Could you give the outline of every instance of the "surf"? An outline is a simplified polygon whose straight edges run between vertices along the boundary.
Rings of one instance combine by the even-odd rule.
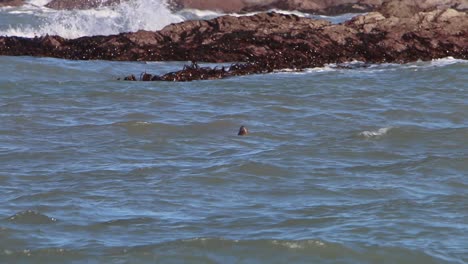
[[[134,32],[140,30],[156,31],[161,29],[165,26],[174,23],[181,22],[185,20],[182,16],[172,12],[169,8],[166,0],[138,0],[121,3],[119,5],[86,10],[55,10],[45,7],[46,2],[41,0],[31,2],[27,5],[17,8],[10,8],[2,11],[7,13],[9,18],[0,25],[0,35],[5,36],[36,37],[48,35],[57,35],[62,37],[71,39],[85,36],[106,35],[118,34],[124,32]],[[20,15],[14,15],[17,13],[29,13],[31,17],[27,20],[21,19]]]

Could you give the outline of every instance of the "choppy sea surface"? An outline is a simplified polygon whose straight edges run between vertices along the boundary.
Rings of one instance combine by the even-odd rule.
[[[74,61],[46,58],[0,56],[0,263],[422,263],[468,263],[468,62],[451,58],[400,65],[386,64],[361,67],[358,62],[342,68],[331,65],[298,73],[286,72],[186,83],[130,82],[117,81],[118,77],[142,72],[163,73],[181,68],[185,62],[146,62]],[[90,20],[97,14],[115,12],[115,27],[108,27],[109,33],[133,29],[117,20],[124,7],[83,11],[53,11],[42,7],[44,1],[32,1],[28,6],[0,9],[0,32],[26,36],[32,32],[53,31],[47,19],[59,16]],[[194,10],[176,14],[160,8],[166,22],[139,21],[155,28],[197,15]],[[64,29],[62,36],[93,35],[91,27],[85,32],[55,22],[54,27]],[[239,137],[237,132],[242,124],[250,130],[249,136]]]

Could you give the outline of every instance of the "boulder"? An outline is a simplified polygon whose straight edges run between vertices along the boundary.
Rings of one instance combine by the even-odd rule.
[[[376,11],[380,12],[386,17],[396,17],[409,18],[418,13],[419,12],[426,12],[437,9],[445,9],[449,8],[456,9],[460,11],[466,11],[468,8],[468,0],[417,0],[419,1],[411,0],[386,0],[381,6],[376,9]]]

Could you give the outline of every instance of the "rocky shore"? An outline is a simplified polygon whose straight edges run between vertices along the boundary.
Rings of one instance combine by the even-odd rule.
[[[261,13],[256,15],[239,17],[225,16],[205,21],[189,21],[170,25],[157,32],[141,31],[110,36],[83,37],[76,39],[66,39],[56,36],[49,36],[34,38],[8,37],[0,37],[0,55],[18,55],[45,56],[72,59],[90,60],[94,59],[140,61],[183,61],[224,63],[229,62],[243,62],[231,66],[212,68],[199,67],[196,63],[187,66],[181,71],[160,76],[144,74],[139,78],[130,76],[126,79],[182,81],[223,78],[232,76],[270,72],[285,69],[301,70],[306,68],[323,66],[329,63],[341,63],[355,60],[371,63],[379,63],[388,62],[401,63],[419,60],[428,60],[450,56],[462,59],[468,59],[468,14],[449,8],[441,8],[425,12],[406,13],[401,10],[400,1],[390,1],[383,5],[381,10],[356,17],[342,24],[334,25],[327,21],[273,13]],[[413,6],[404,6],[405,10],[412,10]]]
[[[24,4],[24,1],[22,0],[0,0],[0,7],[9,6],[20,6]]]
[[[304,0],[300,1],[294,0],[234,0],[228,1],[206,0],[172,0],[171,4],[177,8],[181,9],[186,8],[209,10],[215,10],[227,13],[239,13],[259,11],[265,11],[275,9],[300,11],[309,13],[333,15],[335,14],[350,13],[356,12],[359,13],[370,11],[376,8],[382,4],[382,0]]]
[[[227,13],[241,13],[259,11],[266,11],[272,9],[276,9],[300,11],[319,14],[326,14],[330,15],[354,12],[366,12],[374,9],[380,6],[383,0],[293,0],[229,0],[225,1],[213,0],[168,0],[168,6],[174,10],[187,9],[196,9],[217,11]],[[95,8],[101,6],[109,6],[126,0],[53,0],[45,6],[55,9],[86,9]]]
[[[46,4],[46,8],[47,7],[55,9],[88,9],[97,8],[103,6],[109,6],[113,5],[118,4],[122,1],[120,0],[53,0]]]
[[[287,10],[326,15],[334,15],[348,13],[361,13],[375,11],[379,11],[384,3],[389,1],[381,0],[229,0],[225,1],[213,0],[167,0],[168,5],[172,10],[189,9],[196,9],[217,11],[227,13],[241,13],[265,11],[273,9]],[[428,11],[437,8],[452,8],[460,11],[464,11],[468,10],[468,0],[394,0],[394,5],[398,5],[415,6],[418,11]],[[91,9],[106,6],[111,6],[130,0],[52,0],[45,6],[54,9]],[[0,0],[0,7],[5,6],[17,6],[25,4],[25,0]],[[401,10],[405,13],[409,10]]]
[[[194,9],[220,11],[226,13],[240,13],[264,11],[275,9],[287,10],[326,15],[334,15],[348,13],[359,13],[375,11],[381,8],[385,0],[229,0],[225,1],[213,0],[168,0],[168,6],[174,10],[187,9]],[[418,10],[428,11],[438,7],[451,8],[458,10],[468,10],[468,0],[394,0],[397,6],[402,2],[406,5],[412,5],[417,6]],[[45,6],[55,9],[87,9],[117,4],[123,1],[129,0],[53,0]],[[2,1],[15,1],[19,2],[22,0],[0,0],[0,6]]]

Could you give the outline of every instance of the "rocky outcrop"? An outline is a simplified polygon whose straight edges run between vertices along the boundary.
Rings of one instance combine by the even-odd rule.
[[[377,8],[377,11],[388,17],[394,16],[395,17],[404,17],[408,18],[411,17],[419,12],[426,12],[437,9],[445,9],[450,8],[455,9],[460,11],[464,11],[468,10],[468,0],[420,0],[416,1],[404,0],[386,0],[382,5]]]
[[[418,12],[431,10],[435,8],[453,8],[459,10],[468,10],[468,0],[385,0],[286,0],[229,0],[225,1],[213,0],[168,0],[168,6],[175,10],[182,9],[195,9],[220,11],[226,13],[242,13],[258,11],[265,11],[273,9],[290,10],[295,10],[310,13],[329,15],[334,15],[346,13],[360,13],[379,10],[379,12],[389,12],[393,14],[410,15],[414,14]],[[89,9],[104,6],[114,5],[127,0],[53,0],[46,5],[48,8],[61,9]],[[0,6],[5,2],[23,2],[20,0],[0,0]]]
[[[96,8],[104,6],[109,6],[113,5],[118,4],[122,1],[120,0],[53,0],[46,4],[46,7],[54,9],[68,9],[66,10],[75,9],[89,9]]]
[[[338,14],[354,12],[366,12],[374,9],[382,4],[382,0],[230,0],[226,1],[212,0],[168,0],[168,6],[175,10],[184,9],[189,9],[212,10],[227,13],[241,13],[257,11],[264,11],[272,9],[293,10],[301,11],[320,14]],[[55,9],[89,9],[104,6],[113,5],[122,1],[129,1],[127,0],[53,0],[45,6]]]
[[[403,14],[414,14],[417,12],[432,10],[435,8],[451,8],[459,10],[468,10],[468,0],[232,0],[228,1],[208,0],[170,0],[169,3],[176,8],[189,8],[207,10],[216,10],[228,13],[234,12],[239,13],[255,11],[266,11],[271,9],[294,10],[310,13],[332,15],[347,13],[359,13],[380,10],[387,10],[395,14],[399,12]]]
[[[145,76],[144,80],[160,80],[183,81],[202,79],[222,78],[239,75],[270,72],[287,68],[297,70],[312,67],[320,67],[330,63],[339,63],[356,60],[371,63],[393,62],[401,63],[419,60],[428,60],[450,56],[468,60],[468,18],[466,13],[449,8],[417,13],[410,17],[402,17],[388,16],[375,12],[356,17],[346,23],[335,25],[330,22],[274,13],[262,13],[252,16],[237,17],[225,16],[205,21],[191,21],[170,25],[157,32],[142,31],[111,36],[84,37],[70,40],[55,36],[49,36],[38,38],[0,37],[0,55],[19,55],[46,56],[73,59],[133,60],[152,61],[245,62],[240,64],[213,69],[190,65],[181,71],[160,76]]]
[[[385,0],[292,0],[232,0],[228,1],[208,0],[170,0],[171,5],[177,8],[189,8],[207,10],[216,10],[228,13],[240,13],[258,11],[266,11],[271,9],[294,10],[310,13],[329,15],[333,15],[347,13],[360,13],[378,10],[390,12],[394,14],[401,13],[402,15],[409,14],[413,14],[424,11],[432,10],[436,8],[451,8],[459,10],[464,10],[468,9],[468,0]]]
[[[181,9],[192,9],[209,10],[218,11],[226,13],[238,13],[242,11],[245,7],[250,5],[244,0],[231,0],[227,1],[213,0],[169,0],[168,2],[171,7],[176,10]],[[256,1],[259,2],[264,2],[262,1]],[[269,1],[265,0],[263,1]]]
[[[22,0],[0,0],[0,7],[9,6],[20,6],[24,4],[24,1]]]
[[[374,9],[382,4],[382,0],[262,0],[237,0],[243,4],[238,10],[234,10],[234,12],[241,12],[264,11],[272,9],[295,10],[310,13],[331,15],[356,12],[359,13],[366,12]],[[198,1],[190,0],[173,0],[173,1],[182,3],[182,6],[186,8],[195,5]],[[224,9],[223,1],[218,1],[215,8],[216,9],[224,11],[229,11]],[[204,2],[203,0],[199,0],[199,2]],[[209,7],[203,9],[210,9]]]

